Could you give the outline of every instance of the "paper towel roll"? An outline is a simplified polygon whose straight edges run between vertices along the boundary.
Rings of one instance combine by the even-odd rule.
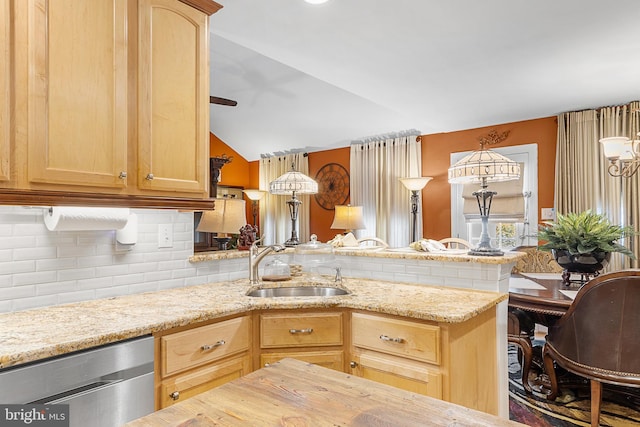
[[[73,231],[96,230],[114,230],[123,228],[127,223],[129,216],[129,208],[123,208],[83,207],[60,207],[56,206],[44,211],[44,221],[48,230],[53,231]]]

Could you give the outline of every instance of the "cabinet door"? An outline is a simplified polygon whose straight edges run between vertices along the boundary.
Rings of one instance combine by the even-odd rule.
[[[96,186],[120,189],[127,185],[122,173],[127,171],[127,0],[29,0],[24,2],[28,8],[28,44],[28,177],[30,183],[70,184],[74,186]]]
[[[9,4],[9,0],[0,0],[0,22],[6,23],[0,29],[0,181],[6,181],[10,180],[10,144],[11,140],[10,125],[10,121],[12,89],[10,84],[11,80],[11,71],[10,48],[11,44],[10,35],[10,25],[8,25],[11,21]]]
[[[442,375],[436,370],[422,363],[387,355],[371,352],[365,352],[356,350],[353,355],[353,360],[351,364],[351,370],[352,374],[378,382],[389,385],[409,391],[440,399],[443,397],[442,388]]]
[[[246,353],[245,355],[222,362],[206,366],[197,370],[165,380],[161,384],[159,388],[160,395],[158,401],[161,408],[169,406],[193,396],[221,385],[225,383],[241,377],[251,372],[251,357]]]
[[[200,193],[200,198],[208,195],[208,165],[209,111],[208,16],[175,0],[140,0],[139,4],[138,141],[138,188],[150,190]]]

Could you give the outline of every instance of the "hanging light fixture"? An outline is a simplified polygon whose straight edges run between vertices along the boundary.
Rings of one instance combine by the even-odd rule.
[[[476,197],[480,213],[482,228],[479,245],[470,251],[469,255],[492,256],[501,256],[504,252],[492,247],[488,231],[488,221],[492,199],[496,192],[487,189],[489,182],[507,181],[519,178],[521,172],[519,164],[493,151],[484,148],[485,142],[481,141],[480,150],[474,152],[465,157],[448,169],[448,181],[453,184],[480,183],[481,189],[471,194]]]
[[[434,178],[430,177],[411,177],[407,178],[399,178],[404,187],[411,191],[411,209],[412,219],[411,238],[411,242],[414,242],[418,240],[417,233],[417,215],[419,208],[419,192]]]
[[[640,167],[640,154],[639,150],[640,140],[632,140],[623,136],[615,136],[603,138],[599,140],[603,148],[604,155],[610,162],[608,169],[609,176],[618,177],[623,177],[628,178],[634,175]],[[640,131],[637,135],[640,137]]]
[[[299,206],[302,202],[297,197],[298,194],[315,194],[319,191],[317,182],[302,173],[295,170],[295,165],[292,164],[291,170],[276,179],[269,184],[269,193],[276,195],[290,195],[291,199],[286,202],[288,204],[290,213],[292,230],[290,239],[285,242],[285,246],[295,246],[300,244],[297,232],[297,222]]]

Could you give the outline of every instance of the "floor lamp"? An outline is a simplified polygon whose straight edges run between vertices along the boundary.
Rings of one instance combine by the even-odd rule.
[[[318,186],[317,182],[300,172],[296,171],[293,164],[291,170],[276,179],[269,184],[269,193],[276,195],[290,195],[291,199],[286,202],[288,204],[290,213],[292,230],[290,239],[285,242],[285,246],[295,246],[300,244],[297,232],[297,223],[299,206],[302,202],[297,197],[298,194],[314,194],[318,192]]]
[[[266,192],[262,190],[254,189],[247,189],[243,191],[247,198],[251,200],[252,206],[253,226],[257,228],[257,217],[259,212],[258,207],[258,203],[264,196]]]
[[[406,178],[400,178],[400,180],[407,189],[411,191],[411,212],[412,216],[411,239],[410,243],[418,240],[417,231],[417,216],[419,209],[419,192],[434,178],[430,177],[410,177]]]
[[[448,181],[452,184],[479,183],[481,189],[471,194],[477,199],[482,228],[479,245],[468,253],[469,255],[490,256],[500,256],[504,254],[501,250],[492,247],[488,229],[488,221],[492,199],[496,192],[487,189],[489,182],[505,181],[518,179],[521,173],[519,164],[491,150],[485,150],[482,142],[481,149],[470,154],[459,161],[448,169]]]

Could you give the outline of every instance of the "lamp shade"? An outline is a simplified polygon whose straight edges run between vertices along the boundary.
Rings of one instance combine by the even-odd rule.
[[[276,195],[291,195],[295,193],[298,194],[314,194],[318,192],[318,185],[316,181],[298,171],[292,170],[275,179],[269,185],[269,193]]]
[[[219,198],[215,200],[215,209],[211,211],[204,211],[200,221],[197,227],[196,231],[201,232],[233,234],[239,234],[241,228],[246,225],[245,206],[245,201],[240,199],[230,198]]]
[[[630,142],[629,138],[625,137],[613,136],[615,137],[611,137],[603,138],[599,140],[603,148],[604,156],[609,159],[616,159],[620,157],[622,153],[630,149]]]
[[[337,205],[335,207],[334,219],[330,228],[335,229],[354,230],[366,228],[363,217],[363,206]]]
[[[243,192],[247,197],[249,199],[253,201],[257,201],[263,198],[266,192],[262,190],[256,189],[245,189],[247,190],[243,190]]]
[[[462,159],[448,169],[448,181],[453,184],[464,183],[479,183],[485,181],[489,182],[506,181],[516,179],[520,176],[520,168],[519,164],[496,152],[491,150],[480,150],[472,153]]]
[[[418,191],[424,188],[433,178],[431,177],[410,177],[406,178],[400,178],[400,180],[405,187],[409,190],[414,191]]]

